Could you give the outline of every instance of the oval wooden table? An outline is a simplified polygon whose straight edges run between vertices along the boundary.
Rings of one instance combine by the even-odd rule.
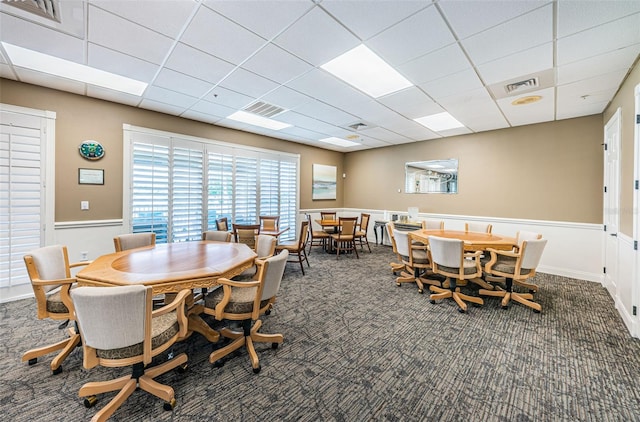
[[[165,294],[176,293],[183,289],[208,288],[215,286],[219,278],[232,278],[252,266],[257,254],[246,245],[226,242],[204,241],[183,242],[163,244],[117,252],[101,256],[76,274],[76,278],[79,286],[119,286],[140,284],[153,287],[153,294]],[[189,330],[199,332],[212,342],[218,341],[219,335],[199,316],[203,311],[203,304],[195,304],[193,294],[189,299]]]

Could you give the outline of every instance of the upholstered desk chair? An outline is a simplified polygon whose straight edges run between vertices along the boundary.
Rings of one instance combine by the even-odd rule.
[[[513,252],[517,252],[522,245],[522,242],[526,240],[531,240],[542,239],[542,234],[536,232],[526,231],[518,231],[516,234],[516,244],[512,250]],[[513,280],[513,284],[529,289],[529,293],[534,293],[538,290],[538,286],[523,280]],[[498,276],[485,273],[484,279],[488,282],[499,283],[504,287],[506,284],[506,277]],[[491,253],[485,253],[481,258],[483,269],[485,268],[487,263],[491,260]],[[501,260],[509,260],[515,262],[515,258],[511,257],[511,258],[502,255]]]
[[[307,263],[308,267],[310,267],[306,252],[306,245],[309,232],[308,226],[309,222],[305,220],[301,222],[300,232],[298,234],[298,238],[293,242],[287,242],[281,243],[276,246],[276,251],[280,252],[284,250],[288,250],[290,258],[295,256],[295,261],[287,261],[290,262],[298,262],[301,268],[303,276],[305,274],[304,269],[303,262]]]
[[[203,232],[202,236],[202,240],[211,241],[229,242],[232,240],[232,236],[230,232],[224,231],[213,230],[211,231],[207,231]]]
[[[232,224],[233,229],[234,241],[237,243],[243,243],[250,247],[251,249],[255,250],[256,246],[256,238],[260,233],[261,228],[260,224],[236,224]]]
[[[445,224],[444,220],[430,219],[425,219],[423,220],[422,221],[422,229],[431,230],[444,230],[444,224]]]
[[[280,253],[264,260],[258,260],[257,264],[259,268],[255,281],[243,282],[234,281],[222,278],[217,281],[224,287],[216,290],[206,295],[204,312],[214,316],[216,320],[242,321],[242,331],[235,331],[229,328],[220,329],[220,335],[233,340],[229,344],[211,353],[210,362],[220,366],[224,364],[223,358],[243,346],[247,348],[254,373],[260,373],[261,367],[253,342],[271,342],[274,349],[284,340],[282,334],[266,334],[258,332],[262,324],[260,316],[270,310],[278,292],[289,254],[286,249]]]
[[[400,287],[402,283],[413,282],[417,284],[419,293],[423,293],[424,289],[424,285],[441,285],[440,281],[426,278],[427,273],[431,268],[431,262],[427,246],[421,243],[414,243],[408,231],[403,231],[393,228],[392,242],[394,242],[397,253],[404,267],[399,277],[396,278],[396,285]]]
[[[449,289],[436,286],[430,286],[431,294],[430,299],[431,303],[436,303],[436,300],[448,298],[453,298],[459,307],[459,311],[463,313],[467,311],[467,306],[465,302],[470,302],[477,305],[483,305],[483,300],[479,297],[474,297],[461,293],[458,285],[464,285],[469,280],[481,277],[482,270],[479,258],[482,252],[478,251],[471,253],[464,253],[464,241],[457,239],[452,239],[433,236],[429,236],[429,248],[431,253],[432,267],[433,273],[445,276],[447,279],[443,285],[448,285]]]
[[[261,230],[268,231],[277,231],[279,227],[279,221],[280,217],[278,216],[261,216],[263,215],[259,216],[259,220],[261,228]]]
[[[336,259],[338,259],[341,251],[347,252],[348,251],[353,251],[357,259],[359,258],[355,240],[355,235],[357,227],[357,217],[339,217],[339,223],[340,231],[331,235],[331,239],[334,245],[334,248],[336,252]]]
[[[533,301],[533,297],[532,293],[524,293],[514,292],[512,289],[514,281],[523,282],[535,276],[536,270],[547,242],[547,239],[536,239],[532,240],[523,240],[517,251],[507,251],[497,250],[490,248],[486,250],[491,253],[491,260],[485,265],[485,272],[490,275],[506,278],[506,290],[492,290],[480,289],[479,294],[484,295],[503,298],[501,304],[503,309],[507,309],[511,299],[531,308],[536,312],[541,312],[541,305]]]
[[[118,252],[142,247],[151,246],[155,246],[156,242],[156,232],[146,232],[142,233],[125,234],[114,237],[114,243],[115,251]]]
[[[371,253],[371,249],[368,240],[367,235],[369,222],[370,218],[370,214],[365,213],[361,213],[359,229],[358,227],[355,234],[357,240],[360,245],[362,251],[365,242],[367,246],[370,253]]]
[[[387,222],[385,226],[391,243],[393,253],[396,254],[398,262],[390,262],[389,264],[394,275],[397,275],[398,272],[402,272],[405,268],[405,264],[402,261],[402,259],[398,252],[394,236],[393,235],[394,226],[393,222]],[[410,279],[406,281],[411,281],[411,275],[407,273],[403,274]]]
[[[216,226],[218,231],[229,231],[228,220],[226,217],[222,217],[217,219],[216,220]]]
[[[72,300],[69,294],[70,289],[76,280],[71,274],[71,268],[89,265],[90,261],[69,264],[67,248],[58,244],[37,249],[24,256],[24,259],[36,301],[38,319],[49,318],[55,320],[75,320]],[[28,361],[29,365],[37,363],[37,358],[58,350],[62,350],[51,362],[50,366],[54,376],[62,371],[62,363],[81,341],[75,327],[68,327],[68,338],[51,345],[29,350],[23,354],[22,361]],[[68,323],[63,323],[60,327],[64,329]]]
[[[326,249],[327,243],[330,239],[330,234],[323,230],[313,230],[313,222],[310,214],[306,213],[306,218],[308,222],[309,232],[309,254],[313,246],[321,246]]]
[[[85,397],[84,404],[90,408],[97,403],[96,394],[120,390],[110,402],[93,417],[91,421],[106,421],[138,387],[164,400],[164,410],[172,410],[176,403],[173,389],[154,380],[158,376],[177,367],[186,368],[187,356],[183,353],[153,368],[147,368],[154,357],[164,352],[173,344],[187,334],[187,318],[185,314],[185,300],[190,293],[187,289],[179,292],[171,303],[157,310],[152,310],[152,288],[140,285],[111,287],[79,287],[72,290],[71,295],[73,299],[78,323],[82,338],[84,358],[83,365],[87,370],[96,366],[115,367],[132,366],[132,374],[108,381],[86,383],[79,390],[79,397]]]
[[[479,222],[466,222],[465,225],[465,232],[489,233],[493,232],[492,231],[492,225],[487,223]]]
[[[261,235],[256,236],[256,256],[255,260],[264,259],[271,257],[275,254],[277,241],[276,237],[269,235],[259,234]],[[252,279],[257,274],[258,268],[255,264],[253,266],[245,270],[240,274],[232,278],[235,280],[245,280]]]

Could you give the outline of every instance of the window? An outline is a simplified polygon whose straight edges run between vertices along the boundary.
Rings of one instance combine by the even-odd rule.
[[[125,189],[124,204],[130,204],[130,209],[125,211],[125,224],[129,224],[132,232],[155,231],[158,243],[199,240],[203,231],[216,229],[216,218],[225,217],[232,223],[257,223],[259,215],[281,215],[281,225],[291,227],[283,239],[294,239],[298,200],[298,155],[228,144],[125,125],[124,138],[131,155],[125,158],[125,167],[130,169],[130,189]]]
[[[20,296],[31,292],[30,283],[22,256],[32,250],[43,246],[52,230],[45,231],[46,226],[53,227],[53,211],[45,202],[46,195],[53,195],[54,180],[53,163],[49,164],[46,159],[53,160],[55,125],[55,113],[28,109],[0,104],[0,296],[5,297]],[[50,183],[45,188],[44,180]]]

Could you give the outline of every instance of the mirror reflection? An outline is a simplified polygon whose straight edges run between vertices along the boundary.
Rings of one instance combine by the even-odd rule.
[[[442,160],[434,160],[411,162],[405,163],[405,193],[457,193],[458,177],[458,159],[444,159]]]

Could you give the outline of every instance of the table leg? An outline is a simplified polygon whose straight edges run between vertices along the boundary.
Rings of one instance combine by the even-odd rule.
[[[211,342],[217,342],[219,339],[219,333],[213,329],[204,321],[200,315],[203,314],[204,306],[200,304],[201,305],[195,305],[189,309],[188,314],[188,327],[189,331],[193,332],[197,332],[201,334],[208,340]]]
[[[378,243],[378,239],[377,226],[374,227],[374,231],[376,246]]]

